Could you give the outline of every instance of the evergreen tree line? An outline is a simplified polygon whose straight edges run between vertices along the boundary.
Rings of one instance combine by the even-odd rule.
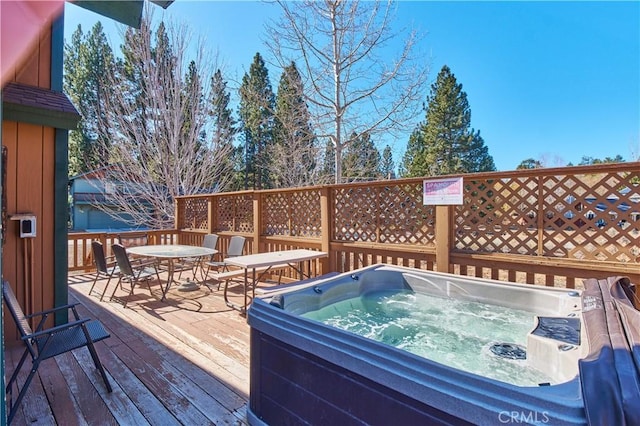
[[[154,33],[146,20],[143,25],[147,32],[127,29],[122,47],[122,57],[115,57],[99,22],[86,35],[79,25],[65,49],[65,90],[81,113],[82,120],[77,131],[71,132],[69,144],[69,174],[76,175],[120,162],[132,156],[126,170],[132,174],[142,160],[148,163],[141,172],[157,180],[156,184],[177,187],[171,195],[214,190],[260,189],[303,186],[333,182],[336,169],[335,148],[330,138],[320,139],[316,134],[305,98],[302,78],[294,61],[284,68],[274,94],[263,57],[257,52],[237,91],[239,101],[235,114],[231,105],[231,90],[221,70],[217,69],[208,75],[197,60],[185,61],[181,56],[184,47],[169,34],[162,22]],[[430,176],[496,170],[480,132],[470,128],[471,112],[464,90],[446,65],[438,75],[423,107],[426,117],[412,132],[399,168],[399,177]],[[386,145],[381,154],[371,135],[352,133],[340,159],[343,182],[397,178],[391,145]],[[202,187],[196,188],[184,183],[187,167],[214,167],[215,172],[191,180]],[[195,153],[168,183],[164,169],[178,168],[187,152]],[[148,78],[155,69],[162,73],[155,82]],[[148,38],[149,52],[140,50],[144,37]],[[181,63],[187,63],[186,70],[181,72]]]
[[[589,156],[582,156],[581,161],[576,165],[581,166],[602,164],[621,163],[627,161],[618,153],[615,157],[606,157],[602,159]],[[532,169],[542,168],[546,167],[545,163],[547,162],[545,158],[540,159],[528,158],[520,162],[520,164],[516,167],[517,170]],[[574,165],[571,161],[564,166],[569,167]],[[560,164],[555,164],[555,166],[563,166],[561,162]],[[640,160],[640,155],[637,159]]]

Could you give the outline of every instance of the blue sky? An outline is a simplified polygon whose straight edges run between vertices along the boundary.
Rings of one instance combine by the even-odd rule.
[[[548,167],[580,162],[582,156],[601,158],[621,154],[626,161],[640,157],[640,1],[619,2],[464,2],[402,1],[397,4],[396,27],[414,27],[424,35],[420,45],[425,65],[430,67],[430,81],[434,80],[444,64],[448,65],[467,94],[472,114],[472,127],[480,131],[499,170],[513,170],[525,158],[541,159]],[[186,1],[178,0],[165,11],[156,7],[156,14],[188,24],[195,35],[205,35],[211,51],[217,51],[226,64],[225,73],[230,80],[240,80],[256,52],[268,58],[268,52],[263,43],[265,22],[279,15],[278,6],[260,2]],[[121,43],[115,25],[91,12],[67,3],[65,10],[65,41],[80,23],[85,32],[100,19],[114,47]],[[403,156],[407,139],[392,141],[396,162]],[[269,77],[276,91],[280,71],[271,69]],[[411,131],[420,119],[407,124],[407,135]]]

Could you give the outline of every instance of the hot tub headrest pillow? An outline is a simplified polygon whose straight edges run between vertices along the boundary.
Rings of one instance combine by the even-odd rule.
[[[360,294],[364,295],[368,293],[375,292],[395,290],[411,290],[411,288],[403,277],[403,273],[400,271],[381,269],[366,270],[360,277]]]

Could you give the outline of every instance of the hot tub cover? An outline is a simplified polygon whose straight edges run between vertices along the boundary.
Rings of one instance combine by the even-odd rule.
[[[629,300],[635,300],[635,288],[626,277],[610,277],[606,279],[593,279],[585,280],[585,290],[583,294],[583,318],[590,345],[590,354],[580,361],[580,375],[585,412],[590,425],[640,425],[640,313]]]

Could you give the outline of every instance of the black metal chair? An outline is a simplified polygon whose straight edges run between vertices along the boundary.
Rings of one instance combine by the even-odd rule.
[[[141,259],[137,259],[132,262],[129,258],[124,246],[116,243],[112,245],[112,250],[116,259],[119,269],[119,280],[111,295],[110,300],[112,300],[118,287],[121,287],[123,282],[127,282],[131,285],[129,296],[133,294],[135,285],[142,282],[146,282],[150,293],[153,297],[149,281],[156,277],[160,283],[159,275],[155,261],[144,261]],[[124,308],[127,304],[127,300],[124,300]]]
[[[95,365],[102,377],[108,392],[112,391],[111,385],[93,344],[110,336],[99,321],[86,318],[80,318],[74,304],[67,305],[27,315],[24,314],[8,282],[4,281],[2,287],[3,297],[20,334],[22,340],[26,347],[6,387],[6,393],[9,404],[8,424],[12,421],[30,384],[42,361],[81,347],[87,347]],[[45,329],[45,323],[50,316],[61,310],[71,310],[73,317],[69,323]],[[14,402],[13,400],[13,384],[17,387],[16,379],[28,356],[30,356],[32,363],[30,371]],[[34,332],[29,324],[32,319],[37,321]]]
[[[119,268],[115,263],[115,258],[111,257],[110,256],[111,262],[108,261],[106,256],[105,256],[103,244],[97,240],[91,242],[94,261],[96,268],[96,275],[88,294],[91,295],[98,279],[101,278],[107,278],[107,282],[99,300],[102,301],[111,280],[115,276],[119,274]]]

